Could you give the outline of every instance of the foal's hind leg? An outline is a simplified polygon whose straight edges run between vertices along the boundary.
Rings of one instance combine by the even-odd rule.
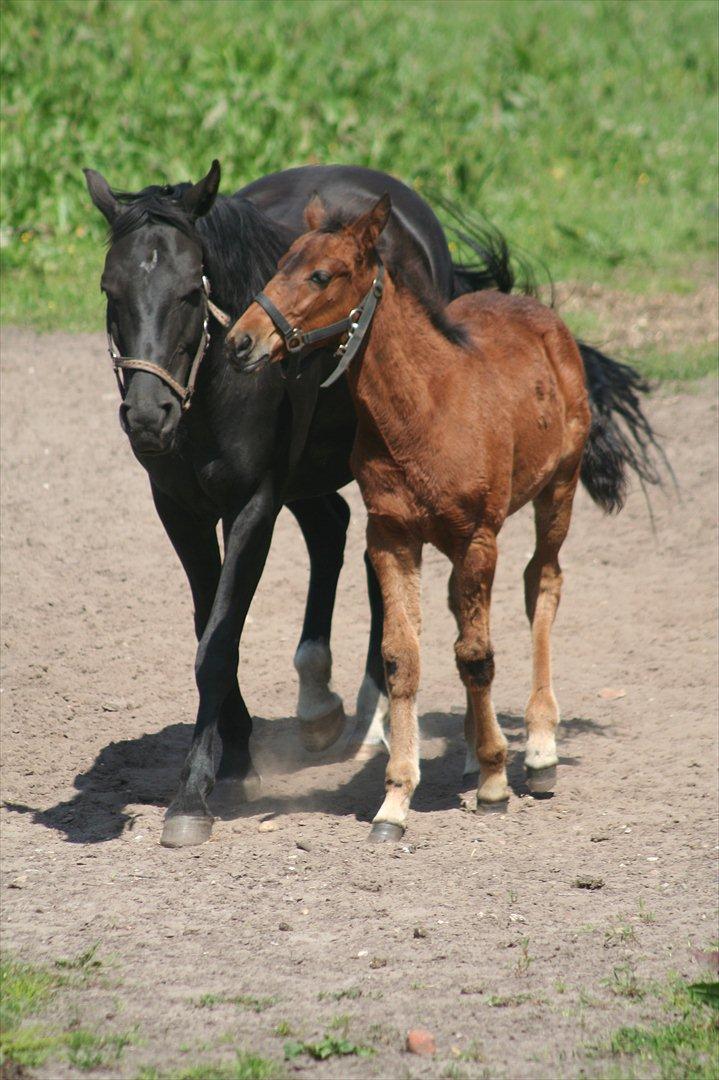
[[[416,707],[416,696],[419,682],[420,584],[421,543],[370,515],[367,531],[367,547],[379,580],[384,607],[384,622],[382,647],[390,705],[390,754],[385,778],[386,797],[374,819],[371,834],[373,840],[395,840],[401,837],[405,829],[411,797],[419,781],[419,737]]]
[[[472,700],[469,689],[465,687],[466,697],[466,709],[464,723],[464,731],[466,746],[465,761],[463,771],[463,776],[468,778],[479,771],[479,764],[476,754],[476,730]],[[460,611],[458,601],[456,576],[453,569],[450,577],[448,591],[448,606],[455,618],[457,625],[458,632],[461,633]]]
[[[335,493],[324,497],[293,501],[287,505],[300,525],[310,558],[310,577],[304,623],[294,662],[299,678],[299,690],[297,710],[301,742],[308,751],[319,752],[333,745],[344,731],[345,716],[341,698],[330,687],[332,664],[330,633],[338,579],[343,563],[346,535],[350,513],[346,501]]]
[[[490,638],[489,619],[491,592],[497,556],[496,535],[489,529],[481,529],[474,536],[465,550],[454,559],[454,586],[460,632],[455,647],[458,668],[471,700],[475,724],[476,754],[479,764],[478,806],[503,808],[509,796],[506,772],[507,742],[498,724],[491,698],[491,686],[494,675],[494,661]]]
[[[535,551],[524,573],[526,610],[531,625],[533,654],[531,692],[525,714],[528,737],[525,759],[530,789],[536,793],[552,792],[556,778],[557,753],[555,733],[559,720],[559,709],[552,687],[550,634],[560,600],[562,579],[558,556],[569,529],[573,499],[578,479],[578,468],[570,475],[554,479],[534,501],[536,537]]]

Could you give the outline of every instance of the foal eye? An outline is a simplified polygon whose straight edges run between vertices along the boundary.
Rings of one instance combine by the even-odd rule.
[[[325,287],[330,281],[332,276],[329,272],[322,270],[315,270],[311,275],[309,280],[320,287]]]

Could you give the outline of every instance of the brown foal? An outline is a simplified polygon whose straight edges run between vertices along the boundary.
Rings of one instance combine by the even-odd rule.
[[[534,503],[537,546],[524,574],[526,607],[533,637],[532,687],[526,711],[527,741],[525,762],[535,790],[552,790],[557,760],[555,735],[560,713],[552,687],[550,634],[560,598],[562,580],[558,556],[568,531],[581,460],[590,430],[590,411],[582,359],[573,338],[557,314],[534,299],[490,291],[464,295],[445,308],[413,286],[405,271],[386,270],[374,316],[348,376],[359,422],[351,463],[368,511],[367,546],[380,582],[385,612],[383,650],[390,701],[390,755],[386,773],[386,797],[374,820],[372,837],[396,840],[405,829],[410,801],[420,777],[416,697],[419,681],[420,569],[423,544],[433,543],[452,563],[448,602],[457,622],[456,661],[468,695],[466,735],[479,763],[478,806],[503,808],[508,798],[506,741],[497,721],[491,697],[494,663],[490,634],[490,600],[497,555],[497,534],[508,516],[530,501]],[[349,222],[327,218],[317,198],[305,210],[309,232],[294,242],[265,291],[270,309],[255,302],[229,332],[228,346],[235,351],[234,362],[246,369],[287,358],[287,335],[278,332],[273,312],[304,333],[329,325],[366,302],[379,275],[376,244],[391,211],[386,195],[371,210]]]

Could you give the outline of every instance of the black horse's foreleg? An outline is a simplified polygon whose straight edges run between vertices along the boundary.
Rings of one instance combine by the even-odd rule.
[[[278,509],[272,476],[267,476],[246,504],[227,525],[225,555],[213,605],[198,647],[196,662],[196,677],[200,700],[192,744],[181,774],[179,789],[167,812],[162,838],[162,844],[174,847],[200,843],[209,838],[213,821],[205,801],[214,783],[214,748],[224,702],[236,683],[240,638],[248,610],[265,564]]]
[[[195,630],[198,641],[202,638],[210,615],[221,573],[221,561],[215,521],[192,516],[152,484],[153,498],[159,517],[187,575],[193,599]],[[249,752],[249,742],[252,730],[252,721],[241,694],[236,675],[220,710],[219,731],[222,742],[222,754],[218,770],[218,779],[223,781],[223,805],[231,797],[235,803],[244,803],[256,779]],[[215,809],[225,811],[229,809],[224,805]]]
[[[306,749],[315,752],[322,751],[337,741],[345,727],[345,716],[341,699],[330,687],[332,664],[330,645],[331,626],[338,580],[343,562],[346,535],[350,514],[346,501],[337,492],[327,496],[291,502],[288,506],[300,525],[310,558],[310,577],[303,628],[294,661],[299,678],[299,690],[297,712],[300,728],[300,737]]]
[[[371,617],[370,635],[364,677],[357,697],[357,721],[355,737],[356,741],[371,753],[373,747],[387,745],[387,734],[389,715],[389,701],[386,688],[384,664],[382,654],[383,618],[383,605],[381,592],[375,571],[366,551],[364,556]]]

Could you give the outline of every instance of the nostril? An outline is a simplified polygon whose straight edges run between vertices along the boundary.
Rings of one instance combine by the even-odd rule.
[[[128,418],[129,410],[129,406],[123,403],[119,407],[119,416],[121,427],[126,434],[129,434],[129,422]]]
[[[236,349],[237,354],[241,355],[249,352],[253,344],[251,335],[249,333],[245,333],[237,344]]]

